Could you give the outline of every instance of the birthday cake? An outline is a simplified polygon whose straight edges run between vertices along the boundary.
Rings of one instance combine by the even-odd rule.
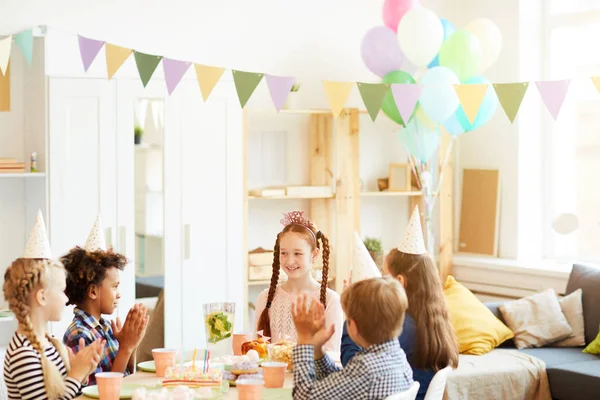
[[[166,370],[165,377],[162,383],[162,387],[174,387],[182,385],[190,388],[207,387],[220,387],[223,379],[223,371],[220,369],[209,369],[204,372],[202,368],[186,367],[182,371],[180,367],[170,367]]]

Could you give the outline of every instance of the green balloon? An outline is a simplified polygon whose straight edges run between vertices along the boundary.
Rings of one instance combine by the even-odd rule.
[[[385,115],[398,124],[404,126],[406,126],[398,110],[391,89],[386,95],[383,102],[382,108],[381,108]],[[385,75],[382,80],[382,83],[390,84],[415,84],[414,78],[407,72],[400,70],[396,70]]]
[[[465,81],[477,74],[482,60],[482,51],[481,44],[477,37],[470,32],[465,30],[457,30],[445,40],[440,49],[439,54],[439,65],[450,69],[455,72],[461,82]]]

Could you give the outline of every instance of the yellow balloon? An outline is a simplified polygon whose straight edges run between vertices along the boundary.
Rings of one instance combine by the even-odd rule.
[[[478,38],[480,42],[482,51],[482,59],[477,74],[480,75],[496,62],[499,57],[502,45],[502,35],[496,24],[488,18],[479,18],[470,22],[465,29],[470,32]]]
[[[435,129],[439,125],[428,116],[420,105],[417,105],[415,112],[415,117],[419,119],[427,128],[431,129]]]

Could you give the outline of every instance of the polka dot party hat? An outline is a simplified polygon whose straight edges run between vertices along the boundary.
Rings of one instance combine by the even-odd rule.
[[[360,237],[355,231],[354,233],[354,255],[352,271],[352,278],[353,282],[357,282],[361,280],[370,278],[381,277],[381,273]]]
[[[35,225],[29,237],[28,243],[27,243],[23,258],[34,259],[51,259],[52,257],[51,251],[44,220],[41,210],[38,211]]]
[[[103,232],[103,229],[100,214],[98,214],[96,220],[87,240],[85,244],[85,250],[90,251],[95,251],[99,250],[106,251],[107,249]]]
[[[397,249],[402,252],[407,254],[422,255],[427,253],[424,241],[420,215],[418,206],[416,206],[412,214],[403,239]]]

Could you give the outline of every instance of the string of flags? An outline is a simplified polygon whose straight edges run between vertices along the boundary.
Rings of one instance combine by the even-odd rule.
[[[105,47],[105,61],[109,80],[113,77],[128,58],[133,54],[140,79],[145,88],[158,66],[162,62],[167,93],[172,94],[190,67],[194,66],[199,87],[204,101],[208,101],[211,93],[225,72],[225,68],[172,59],[158,55],[149,54],[115,45],[101,40],[91,39],[78,35],[79,50],[83,67],[86,72],[95,61],[101,49]],[[323,89],[334,117],[338,117],[349,98],[353,89],[356,85],[367,111],[373,121],[378,117],[386,96],[393,96],[394,101],[403,120],[408,121],[416,108],[424,86],[420,84],[393,84],[358,82],[347,82],[322,80]],[[474,121],[486,94],[493,90],[509,121],[513,124],[529,86],[529,82],[518,82],[514,83],[470,84],[454,84],[454,92],[470,123]],[[265,79],[275,109],[279,112],[297,79],[290,76],[279,76],[231,69],[236,91],[241,107],[244,108],[261,81]],[[13,42],[20,50],[28,64],[31,65],[33,52],[33,31],[30,29],[25,31],[0,39],[0,111],[10,111],[10,58]],[[557,119],[569,89],[571,79],[559,80],[535,81],[540,96],[546,108],[554,120]],[[595,76],[590,79],[600,93],[600,76]]]

